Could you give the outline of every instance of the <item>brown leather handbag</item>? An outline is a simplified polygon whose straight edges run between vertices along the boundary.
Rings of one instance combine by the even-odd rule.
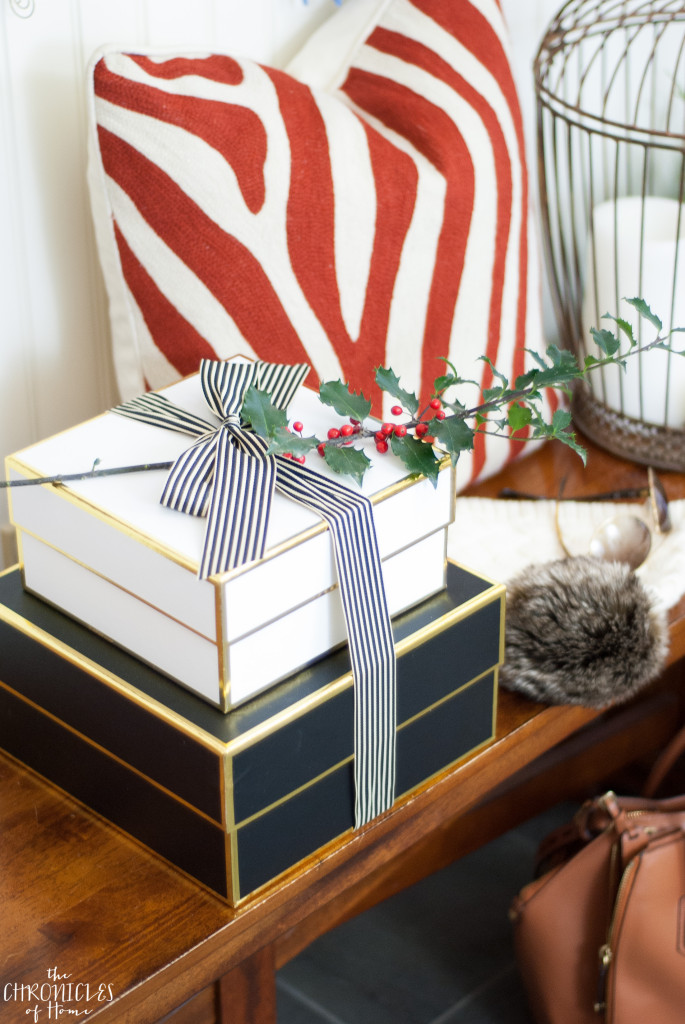
[[[678,1024],[685,1022],[685,796],[659,800],[633,797],[621,798],[610,792],[583,805],[571,823],[550,834],[540,846],[537,877],[518,894],[511,908],[517,959],[535,1021],[539,1024]],[[685,729],[669,745],[652,772],[645,790],[649,794],[685,746]]]

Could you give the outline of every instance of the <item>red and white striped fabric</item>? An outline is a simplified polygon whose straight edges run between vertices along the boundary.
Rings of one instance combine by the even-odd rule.
[[[536,245],[530,222],[522,121],[508,57],[506,31],[498,0],[346,0],[284,72],[221,53],[103,52],[92,64],[94,141],[89,177],[97,235],[109,296],[118,382],[124,398],[197,370],[201,357],[249,355],[276,362],[311,362],[310,382],[340,378],[372,395],[374,368],[390,365],[406,388],[426,395],[448,356],[461,374],[488,388],[493,378],[483,354],[511,378],[524,369],[525,349],[543,347]],[[482,436],[472,456],[460,463],[459,486],[500,467],[525,446]]]

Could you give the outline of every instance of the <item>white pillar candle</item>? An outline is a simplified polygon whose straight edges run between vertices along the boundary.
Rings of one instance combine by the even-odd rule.
[[[654,339],[657,331],[622,299],[640,297],[663,322],[664,328],[685,326],[685,206],[681,211],[678,226],[679,202],[668,198],[631,196],[599,204],[593,211],[594,251],[591,237],[588,246],[583,314],[584,339],[588,352],[595,354],[595,347],[589,332],[591,327],[616,329],[617,325],[600,319],[606,312],[632,323],[635,336],[644,344]],[[685,426],[685,358],[653,349],[648,353],[628,358],[626,370],[611,366],[603,371],[603,385],[598,379],[599,370],[593,379],[594,392],[610,407],[638,420],[678,428]],[[683,348],[682,334],[674,335],[675,347]]]

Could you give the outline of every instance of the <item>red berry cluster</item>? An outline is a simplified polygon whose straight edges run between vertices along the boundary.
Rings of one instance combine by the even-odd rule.
[[[404,438],[413,424],[416,437],[431,443],[436,439],[428,434],[430,419],[444,420],[446,414],[439,398],[432,398],[423,414],[430,413],[428,421],[421,418],[414,424],[383,422],[374,435],[376,451],[384,455],[389,449],[390,437]],[[320,456],[324,458],[327,441],[341,440],[343,445],[351,444],[354,436],[362,432],[362,426],[359,420],[350,417],[350,422],[338,427],[330,427],[327,432],[327,440],[319,443],[316,448]],[[401,416],[405,410],[399,405],[394,405],[390,411],[393,416]],[[304,428],[303,422],[295,421],[292,426],[293,431],[301,434]],[[305,463],[305,456],[294,457],[290,452],[284,456],[300,463]],[[365,436],[371,436],[371,432],[366,432]]]
[[[426,412],[430,414],[428,420],[421,419],[417,424],[415,428],[415,435],[429,443],[433,443],[436,439],[428,433],[430,420],[434,419],[441,420],[445,419],[446,414],[440,399],[435,396],[428,404]]]
[[[405,424],[396,424],[388,422],[384,422],[375,434],[376,448],[378,452],[383,453],[387,452],[389,447],[389,439],[394,434],[399,437],[405,436],[407,432],[407,428]],[[394,415],[401,415],[403,410],[400,406],[393,406],[390,412]]]
[[[339,428],[335,427],[328,428],[327,437],[330,440],[335,440],[339,438],[343,438],[343,444],[351,444],[353,436],[361,432],[361,425],[359,421],[350,417],[350,422],[343,425]],[[324,457],[326,442],[321,442],[317,447],[318,454]]]
[[[300,464],[304,464],[306,460],[304,455],[294,456],[290,451],[282,454],[284,458],[288,458]],[[292,430],[301,435],[305,425],[300,421],[295,421],[292,425]]]

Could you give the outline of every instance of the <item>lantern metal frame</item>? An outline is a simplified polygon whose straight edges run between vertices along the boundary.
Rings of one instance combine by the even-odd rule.
[[[685,324],[674,323],[679,238],[683,237],[681,265],[685,256],[685,0],[570,0],[556,14],[543,38],[534,63],[538,150],[538,176],[544,252],[560,343],[574,351],[581,361],[589,354],[598,355],[587,326],[588,293],[597,303],[598,250],[594,212],[600,204],[634,196],[640,204],[641,221],[638,290],[642,281],[644,228],[650,197],[668,196],[677,202],[670,309],[653,311],[663,320],[665,331]],[[571,413],[578,428],[605,449],[628,459],[664,469],[685,470],[685,402],[674,411],[674,381],[680,389],[682,356],[659,352],[659,373],[664,377],[663,416],[646,415],[643,400],[655,385],[650,378],[652,352],[631,357],[639,362],[639,409],[627,408],[621,381],[617,401],[605,370],[595,372],[574,390]],[[592,309],[595,327],[607,326],[597,321],[606,313],[625,318],[620,301],[626,297],[650,298],[645,295],[620,296],[617,270],[612,309]],[[638,320],[635,330],[639,343],[649,340],[643,336],[644,320]],[[616,223],[613,238],[618,250],[620,233]],[[621,254],[616,251],[613,267],[618,267]]]

